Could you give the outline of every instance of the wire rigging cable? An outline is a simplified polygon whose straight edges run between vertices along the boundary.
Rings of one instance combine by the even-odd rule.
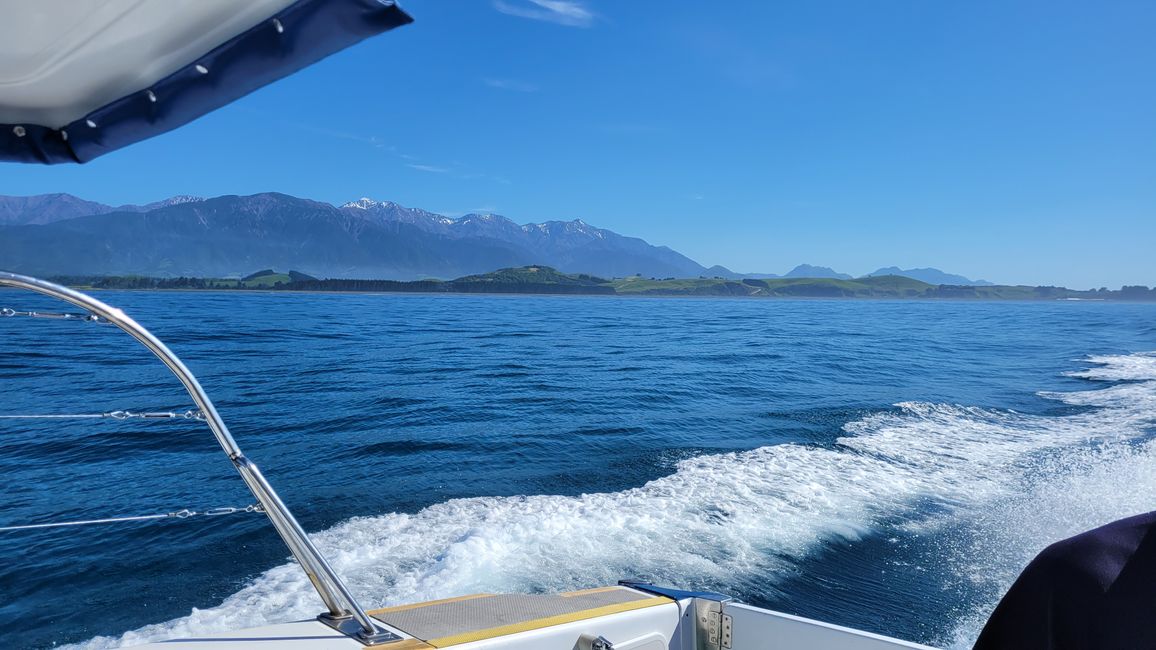
[[[172,512],[146,515],[47,523],[0,527],[0,532],[4,532],[37,529],[90,525],[165,519],[186,519],[199,516],[208,517],[220,516],[242,512],[246,513],[265,512],[261,506],[253,504],[243,507],[221,507],[198,511],[187,509]]]
[[[108,419],[123,420],[134,419],[157,420],[179,420],[177,419],[204,421],[204,414],[198,410],[172,411],[137,411],[117,410],[112,412],[81,414],[6,414],[0,415],[0,419]]]

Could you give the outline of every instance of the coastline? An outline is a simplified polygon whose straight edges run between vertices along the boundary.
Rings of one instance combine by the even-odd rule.
[[[871,276],[853,279],[813,278],[734,279],[720,278],[645,278],[641,276],[607,279],[585,274],[567,274],[543,265],[506,269],[448,280],[319,279],[293,271],[281,274],[268,270],[240,278],[113,276],[57,276],[48,279],[84,291],[118,290],[133,291],[235,291],[317,293],[460,295],[612,296],[617,297],[698,297],[760,299],[908,300],[1067,302],[1156,302],[1156,289],[1138,285],[1116,289],[1077,290],[1054,286],[998,285],[935,285],[899,275]]]
[[[97,287],[85,285],[68,285],[74,289],[90,292],[191,293],[309,295],[406,295],[430,297],[448,296],[488,296],[560,298],[645,299],[651,300],[672,299],[806,301],[893,302],[955,302],[978,303],[1042,303],[1065,302],[1069,303],[1144,304],[1156,303],[1155,299],[1060,298],[903,296],[878,295],[856,296],[788,295],[746,295],[679,293],[675,292],[625,293],[584,293],[537,291],[529,292],[507,291],[414,291],[332,290],[285,288],[151,288]]]

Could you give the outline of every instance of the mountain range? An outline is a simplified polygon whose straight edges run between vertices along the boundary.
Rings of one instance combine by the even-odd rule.
[[[293,268],[321,278],[397,279],[452,278],[510,267],[544,264],[568,273],[584,273],[604,277],[720,277],[728,279],[814,278],[851,278],[826,267],[801,265],[784,275],[735,273],[721,266],[707,268],[672,249],[589,225],[579,219],[520,225],[497,214],[469,214],[454,218],[389,202],[364,198],[338,206],[276,193],[208,198],[181,196],[143,205],[108,206],[63,193],[23,197],[0,196],[0,267],[33,275],[139,275],[161,277],[243,277],[258,268]],[[900,270],[893,267],[869,275],[898,274],[937,284],[987,284],[929,269]]]
[[[57,193],[24,197],[14,196],[0,196],[0,226],[13,225],[42,225],[73,218],[116,212],[146,212],[171,205],[202,200],[198,197],[186,196],[177,196],[160,201],[143,205],[125,205],[114,207],[86,200],[68,194]]]

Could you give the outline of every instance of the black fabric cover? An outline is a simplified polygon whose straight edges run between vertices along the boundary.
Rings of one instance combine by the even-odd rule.
[[[1156,648],[1156,511],[1117,521],[1051,545],[1039,554],[1021,574],[992,614],[974,646],[975,650],[1015,649],[1020,650],[1139,649]]]

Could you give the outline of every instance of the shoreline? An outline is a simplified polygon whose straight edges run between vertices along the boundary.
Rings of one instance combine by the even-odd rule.
[[[1116,289],[1075,290],[1056,286],[931,284],[901,275],[870,276],[854,279],[813,278],[729,279],[720,277],[676,278],[646,278],[637,275],[608,279],[585,274],[564,273],[546,266],[527,266],[465,276],[450,280],[319,279],[299,272],[277,273],[269,268],[242,278],[198,277],[158,277],[123,275],[57,275],[47,279],[81,290],[260,292],[451,295],[516,295],[776,299],[1009,301],[1122,302],[1156,302],[1156,290],[1142,285],[1130,285]]]
[[[677,293],[608,293],[485,291],[399,291],[293,289],[277,288],[148,288],[98,287],[86,285],[67,285],[72,289],[89,292],[180,293],[330,295],[446,296],[461,296],[559,298],[644,299],[762,300],[781,301],[912,302],[1020,303],[1056,303],[1154,304],[1156,299],[1131,299],[1048,297],[1033,298],[1013,297],[1004,298],[994,297],[920,296],[818,296],[796,295],[736,295]]]

